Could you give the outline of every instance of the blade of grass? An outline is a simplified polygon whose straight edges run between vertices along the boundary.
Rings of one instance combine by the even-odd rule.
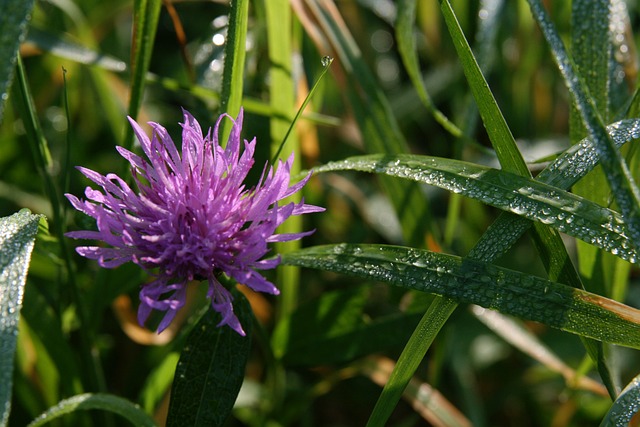
[[[62,401],[42,414],[28,425],[28,427],[38,427],[64,415],[81,410],[99,410],[111,412],[119,415],[126,419],[135,426],[154,427],[157,425],[149,415],[148,415],[137,405],[128,400],[114,395],[101,393],[95,394],[88,393],[71,397]]]
[[[44,184],[45,192],[51,203],[53,212],[52,227],[60,247],[60,255],[63,260],[67,275],[67,285],[63,290],[68,290],[75,305],[79,323],[87,326],[87,316],[75,275],[75,270],[65,235],[65,226],[61,212],[61,197],[54,179],[50,172],[53,161],[37,115],[21,58],[18,55],[17,68],[17,84],[13,89],[13,97],[16,107],[24,121],[28,143],[36,164],[39,173]],[[89,328],[80,327],[78,330],[82,344],[82,355],[88,377],[84,380],[90,389],[101,391],[105,389],[103,374],[100,370],[91,350],[93,341]],[[60,304],[63,288],[59,285],[56,312],[59,318],[62,311]]]
[[[292,19],[291,7],[287,0],[273,0],[265,3],[267,26],[268,47],[270,63],[270,78],[269,97],[272,114],[270,118],[270,128],[271,144],[270,155],[276,157],[276,154],[282,153],[282,158],[286,159],[293,153],[300,154],[299,142],[296,133],[290,135],[288,145],[283,150],[279,149],[280,144],[284,139],[293,121],[295,107],[295,81],[293,75],[293,61],[292,54],[293,50]],[[292,313],[298,302],[299,272],[297,268],[286,267],[278,269],[278,283],[283,295],[280,299],[279,321]],[[302,228],[302,217],[297,217],[292,221],[288,221],[278,230],[282,233],[298,233]],[[276,244],[276,249],[279,254],[297,249],[301,246],[299,241]],[[296,173],[301,170],[299,158],[292,166],[292,172]],[[292,200],[298,201],[300,196],[296,195]]]
[[[450,402],[436,389],[425,382],[421,382],[418,378],[411,378],[408,385],[403,394],[404,398],[410,403],[414,410],[433,426],[462,427],[471,427],[472,423]],[[371,358],[363,368],[364,374],[368,376],[373,382],[381,386],[388,384],[393,373],[395,364],[392,360],[382,357]]]
[[[162,2],[161,0],[134,0],[134,15],[131,57],[131,85],[128,115],[135,120],[141,107],[145,84],[145,77],[147,73],[151,59]],[[125,136],[123,146],[131,151],[134,139],[132,126],[126,126]]]
[[[440,330],[444,325],[458,305],[456,301],[447,297],[434,299],[420,321],[402,352],[388,380],[384,386],[383,392],[377,402],[367,423],[367,427],[384,426],[388,418],[388,414],[392,413],[406,388],[430,346]]]
[[[297,121],[306,107],[322,79],[325,75],[331,65],[333,61],[333,58],[326,56],[321,59],[323,69],[317,79],[312,88],[307,95],[288,128],[281,142],[278,147],[276,152],[273,156],[271,163],[273,164],[277,161],[286,142]]]
[[[514,171],[524,176],[531,176],[523,159],[516,146],[512,135],[508,127],[473,55],[448,0],[440,0],[441,8],[448,28],[450,32],[473,94],[476,100],[482,120],[503,169],[507,171]],[[576,288],[584,288],[561,239],[558,233],[539,223],[534,223],[532,237],[537,250],[551,279],[566,283]],[[597,361],[604,380],[608,381],[610,376],[604,363],[601,348],[597,343],[582,340],[590,355]],[[612,383],[608,383],[608,387],[611,391],[615,388]],[[474,257],[479,251],[473,250]]]
[[[639,254],[628,239],[627,230],[619,214],[574,194],[529,178],[507,172],[457,160],[415,155],[370,155],[353,157],[321,166],[315,169],[316,173],[344,170],[352,170],[389,175],[435,186],[466,196],[484,203],[546,225],[608,251],[621,258],[636,263],[639,259]],[[556,244],[553,240],[544,243],[550,247]],[[559,248],[554,252],[561,252],[563,248]]]
[[[12,81],[19,48],[26,34],[29,20],[34,3],[34,0],[8,0],[0,2],[0,37],[0,123],[2,122],[5,102],[8,96]]]
[[[612,36],[610,32],[611,13],[609,0],[588,1],[577,0],[572,2],[571,27],[572,54],[576,64],[576,70],[582,78],[592,97],[593,103],[606,123],[610,118],[610,66],[612,62]],[[629,271],[629,264],[586,243],[577,241],[578,265],[586,289],[607,296],[612,296],[614,283],[626,282],[625,272]],[[609,205],[611,195],[608,187],[604,185],[606,179],[602,168],[597,168],[574,185],[573,191],[603,206]],[[607,349],[601,348],[597,367],[603,378],[608,378],[605,382],[609,388],[610,393],[613,399],[619,389],[619,379],[611,373],[610,369],[604,365],[604,354]],[[580,114],[575,107],[570,110],[570,138],[572,143],[576,143],[587,134]]]
[[[25,209],[9,217],[0,218],[0,340],[1,344],[0,349],[0,425],[7,426],[11,407],[14,361],[18,332],[18,324],[28,269],[39,221],[44,218],[39,215],[34,215]]]
[[[636,376],[625,388],[620,394],[600,424],[601,427],[627,427],[635,424],[634,422],[637,418],[637,414],[640,407],[640,376]]]
[[[243,95],[243,88],[244,70],[246,54],[246,39],[248,20],[249,0],[237,0],[230,2],[229,22],[225,47],[225,54],[222,85],[220,97],[220,113],[226,113],[235,118],[238,114],[241,107]],[[230,121],[224,120],[222,126],[221,141],[226,142],[232,126]]]
[[[448,297],[459,303],[472,303],[526,320],[531,320],[582,336],[634,348],[640,348],[640,311],[607,298],[555,282],[493,265],[486,262],[418,249],[397,246],[366,244],[338,244],[312,247],[282,255],[282,263],[350,275],[368,280],[380,281],[404,288]]]

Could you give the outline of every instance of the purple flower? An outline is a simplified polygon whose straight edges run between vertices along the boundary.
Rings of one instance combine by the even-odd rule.
[[[148,123],[155,130],[151,140],[134,120],[129,119],[148,161],[122,147],[117,147],[118,152],[130,162],[137,192],[116,174],[103,175],[79,166],[81,173],[101,187],[103,192],[87,187],[84,201],[70,194],[65,195],[76,209],[96,219],[98,231],[77,231],[66,233],[71,238],[100,240],[111,247],[81,246],[75,250],[84,257],[97,260],[101,267],[113,268],[132,261],[154,275],[154,280],[141,286],[138,320],[142,326],[154,309],[166,312],[158,327],[158,333],[165,329],[185,302],[186,288],[189,281],[207,279],[209,286],[208,295],[215,310],[221,313],[223,319],[218,326],[227,325],[243,336],[244,332],[233,310],[231,293],[218,281],[222,273],[256,291],[278,295],[279,290],[256,270],[274,269],[280,262],[280,258],[262,259],[269,251],[267,243],[296,240],[313,233],[275,234],[275,230],[290,216],[323,211],[321,207],[292,202],[280,205],[280,201],[297,192],[306,184],[310,176],[290,186],[290,169],[294,159],[292,154],[285,163],[279,161],[277,170],[267,164],[257,185],[247,189],[243,183],[254,162],[255,138],[241,149],[242,110],[234,123],[226,147],[219,146],[218,129],[224,115],[219,118],[213,131],[204,134],[195,118],[184,110],[181,155],[164,127],[157,123]]]

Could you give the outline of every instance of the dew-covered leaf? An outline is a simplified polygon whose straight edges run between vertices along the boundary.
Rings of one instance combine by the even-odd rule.
[[[57,418],[67,414],[81,410],[99,410],[111,412],[119,415],[126,419],[134,426],[149,427],[154,427],[156,424],[151,417],[147,414],[137,405],[128,400],[114,395],[103,393],[88,393],[71,397],[62,401],[42,414],[28,425],[28,427],[36,427],[44,425]]]
[[[640,348],[640,311],[612,300],[587,292],[541,278],[503,268],[487,263],[419,249],[394,246],[363,244],[339,244],[313,247],[282,256],[282,263],[341,273],[369,280],[381,281],[408,289],[413,289],[448,297],[460,303],[472,303],[523,319],[535,321],[582,336],[635,348]]]
[[[636,184],[626,163],[614,142],[609,136],[594,104],[594,100],[588,90],[575,70],[575,65],[568,55],[562,40],[540,0],[528,0],[532,13],[551,49],[554,59],[570,93],[575,107],[579,112],[588,133],[592,138],[600,159],[601,164],[615,200],[625,221],[629,235],[635,246],[640,245],[640,190]]]
[[[463,195],[501,209],[550,226],[560,231],[601,248],[631,262],[638,262],[638,253],[629,241],[627,229],[622,217],[615,211],[600,206],[588,200],[530,178],[491,168],[457,160],[413,155],[398,155],[394,156],[372,155],[354,157],[325,165],[316,169],[317,172],[344,170],[354,170],[389,175],[435,186]]]
[[[177,366],[172,387],[167,426],[221,426],[230,414],[244,378],[245,367],[251,347],[251,336],[252,316],[249,304],[245,297],[238,293],[234,293],[234,310],[247,335],[243,337],[227,326],[217,327],[221,319],[220,315],[210,308],[194,327],[187,338]]]
[[[636,425],[631,423],[632,419],[637,414],[640,409],[640,376],[636,376],[625,388],[619,395],[602,421],[600,425],[602,427],[627,427],[631,425]]]
[[[0,402],[1,407],[0,425],[6,425],[10,411],[13,369],[18,330],[18,323],[23,297],[29,263],[34,244],[39,221],[44,217],[40,215],[33,215],[28,210],[24,209],[9,217],[0,218]]]
[[[11,84],[19,46],[23,39],[26,32],[28,22],[34,2],[33,0],[5,0],[0,3],[0,46],[0,124],[2,121],[5,101],[6,101]]]

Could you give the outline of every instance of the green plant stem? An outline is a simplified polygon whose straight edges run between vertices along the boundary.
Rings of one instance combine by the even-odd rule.
[[[45,190],[52,205],[53,218],[51,224],[60,246],[60,253],[67,271],[67,278],[72,300],[75,305],[80,325],[78,332],[81,343],[80,357],[87,368],[88,375],[86,379],[87,390],[105,391],[106,387],[103,374],[92,350],[92,333],[87,327],[87,315],[78,286],[75,275],[75,269],[64,234],[65,230],[61,206],[60,193],[54,180],[49,171],[52,165],[52,160],[49,152],[48,145],[38,120],[21,57],[18,55],[17,66],[17,82],[13,90],[13,96],[21,111],[27,132],[29,145],[36,161],[36,167],[44,183]],[[56,306],[57,315],[61,317],[61,308]]]

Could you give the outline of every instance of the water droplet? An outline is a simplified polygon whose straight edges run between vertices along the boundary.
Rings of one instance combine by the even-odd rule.
[[[333,61],[333,58],[330,56],[323,56],[321,60],[321,63],[324,68],[329,67]]]

